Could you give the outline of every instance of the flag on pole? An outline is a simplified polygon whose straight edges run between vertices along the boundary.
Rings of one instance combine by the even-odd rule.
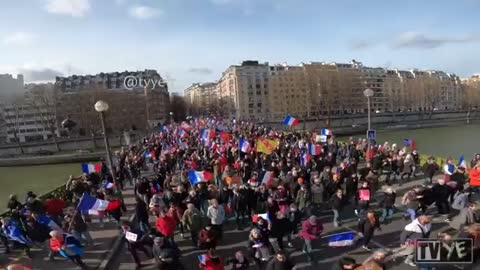
[[[306,167],[307,166],[309,161],[310,161],[310,155],[307,153],[303,153],[305,154],[302,154],[300,161],[300,164],[302,167]]]
[[[111,189],[115,187],[115,184],[111,182],[107,182],[109,181],[106,182],[101,186],[106,189]]]
[[[265,171],[261,178],[259,179],[261,179],[260,183],[262,184],[271,185],[273,181],[273,172],[269,171]]]
[[[459,161],[457,167],[466,168],[467,166],[466,162],[464,158],[464,155],[462,154],[459,159]]]
[[[266,139],[263,137],[259,137],[256,142],[256,151],[264,153],[268,155],[272,154],[272,153],[279,144],[279,140],[267,139]]]
[[[332,131],[328,129],[322,128],[321,131],[321,135],[328,136],[332,136],[333,134],[333,132]]]
[[[269,215],[268,213],[264,213],[262,214],[254,214],[252,217],[252,223],[257,223],[259,218],[261,218],[267,221],[270,221]]]
[[[416,140],[413,139],[411,142],[411,148],[412,152],[414,149],[415,151],[417,146],[416,145]]]
[[[200,264],[204,265],[206,264],[206,260],[207,256],[204,254],[202,255],[198,255],[198,259],[200,263]]]
[[[40,214],[36,216],[36,220],[40,223],[47,226],[52,230],[61,230],[61,228],[57,223],[47,216],[42,214]]]
[[[283,122],[285,125],[292,126],[294,127],[298,125],[299,121],[300,120],[289,115],[287,115],[284,120]]]
[[[203,129],[201,132],[201,139],[205,140],[206,141],[210,139],[215,137],[215,130],[211,129]]]
[[[10,219],[8,223],[4,225],[3,229],[2,229],[4,234],[11,240],[25,245],[30,246],[33,244],[31,240],[25,235],[23,233],[18,225],[14,220]]]
[[[320,145],[314,144],[309,144],[308,147],[308,153],[311,155],[315,156],[320,155],[321,151],[321,149],[322,149]]]
[[[405,139],[403,140],[404,146],[408,147],[411,146],[412,142],[413,141],[409,139]]]
[[[99,199],[92,196],[85,192],[81,198],[76,209],[84,213],[88,212],[89,213],[101,211],[109,211],[114,210],[121,206],[121,204],[119,200],[110,201],[104,200]]]
[[[349,246],[353,245],[355,236],[355,232],[342,232],[344,233],[340,233],[328,236],[328,245],[331,247],[340,247]]]
[[[82,166],[82,172],[86,174],[94,173],[98,173],[100,172],[102,167],[101,163],[82,163],[81,168]]]
[[[241,152],[246,153],[250,152],[250,145],[248,141],[244,139],[240,139],[239,143],[239,147],[241,151]]]
[[[210,172],[206,171],[200,171],[190,170],[188,173],[189,180],[192,185],[194,185],[201,182],[206,182],[210,181],[213,177],[213,176]]]

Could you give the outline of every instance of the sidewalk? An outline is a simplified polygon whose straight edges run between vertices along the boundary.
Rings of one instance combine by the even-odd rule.
[[[85,248],[85,253],[83,257],[84,262],[88,265],[90,269],[96,269],[100,266],[111,250],[119,234],[119,230],[113,222],[105,223],[104,229],[99,227],[98,219],[93,218],[92,223],[89,224],[89,230],[96,246]],[[33,259],[30,259],[19,250],[12,250],[12,254],[4,255],[3,245],[0,249],[0,269],[4,269],[9,264],[15,262],[21,263],[34,269],[49,269],[64,270],[81,269],[70,261],[59,256],[55,257],[55,261],[50,261],[48,258],[48,241],[43,249],[36,248],[32,248]],[[125,191],[123,191],[125,203],[128,211],[122,215],[122,220],[128,220],[133,213],[135,205],[135,200],[133,191],[133,187],[128,186]]]

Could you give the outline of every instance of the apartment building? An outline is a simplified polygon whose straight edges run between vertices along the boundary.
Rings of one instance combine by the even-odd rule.
[[[55,115],[52,109],[45,106],[33,106],[26,98],[21,100],[17,100],[1,107],[2,111],[0,113],[2,114],[4,121],[4,125],[7,135],[4,142],[10,143],[14,143],[18,141],[22,143],[46,140],[53,136],[50,127],[47,122],[55,117]]]
[[[257,61],[245,61],[240,65],[230,66],[223,74],[217,84],[217,91],[226,108],[226,115],[240,119],[255,119],[259,120],[264,119],[271,115],[269,99],[269,76],[270,67],[268,63],[260,63]]]
[[[25,92],[24,83],[24,78],[22,74],[18,74],[15,79],[11,74],[0,74],[0,99],[6,101],[4,100],[9,100],[17,96],[23,96]]]
[[[264,119],[277,120],[288,114],[301,118],[314,118],[319,116],[363,113],[367,112],[367,103],[363,91],[368,88],[372,89],[374,94],[371,98],[371,110],[378,113],[385,112],[434,110],[450,110],[462,108],[463,92],[461,82],[457,76],[440,71],[399,70],[365,66],[360,62],[353,60],[349,63],[339,63],[311,62],[298,65],[271,65],[254,61],[245,61],[238,65],[233,65],[225,70],[217,84],[216,97],[226,99],[221,103],[228,105],[229,111],[225,115],[231,117],[260,120]],[[203,97],[189,95],[190,103]]]
[[[151,128],[168,119],[169,94],[167,85],[157,71],[153,70],[144,70],[146,71],[101,73],[94,75],[57,77],[55,83],[57,106],[57,116],[59,121],[68,118],[77,123],[76,128],[81,135],[99,134],[101,126],[98,113],[94,109],[94,104],[99,100],[105,100],[111,108],[106,112],[107,122],[107,127],[110,131],[117,132],[134,129],[143,130]],[[136,79],[136,84],[125,84],[125,79],[129,76]]]
[[[309,115],[308,104],[310,104],[310,97],[306,78],[303,67],[299,66],[289,66],[284,64],[282,65],[270,66],[269,78],[267,77],[263,78],[264,82],[269,82],[269,85],[264,84],[264,95],[268,95],[268,104],[270,104],[270,108],[265,109],[270,113],[264,117],[268,119],[278,119],[284,117],[289,114],[305,118]]]
[[[208,114],[217,112],[219,107],[219,100],[217,90],[217,83],[211,82],[206,83],[195,83],[191,85],[191,86],[184,90],[184,96],[187,102],[190,106],[190,110],[195,110],[190,113],[206,113]]]
[[[480,74],[475,74],[470,77],[471,78],[462,79],[462,83],[464,98],[463,97],[464,103],[463,101],[464,106],[468,109],[473,109],[478,110],[478,104],[480,104]]]
[[[117,90],[128,89],[143,90],[145,86],[151,89],[163,88],[168,90],[167,84],[165,81],[156,70],[149,70],[147,69],[143,71],[127,71],[121,72],[99,73],[95,75],[73,75],[66,77],[56,77],[56,89],[62,92],[76,92],[85,89],[106,89]]]

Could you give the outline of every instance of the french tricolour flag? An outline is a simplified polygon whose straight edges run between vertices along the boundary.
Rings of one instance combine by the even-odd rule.
[[[81,198],[76,209],[84,213],[97,213],[100,211],[109,211],[114,210],[121,206],[121,205],[120,201],[116,200],[112,201],[102,200],[94,197],[85,192]]]
[[[283,123],[289,126],[297,126],[299,122],[299,119],[293,117],[289,115],[287,115],[284,120]]]
[[[311,155],[315,156],[320,155],[321,151],[321,146],[316,144],[309,144],[308,147],[308,153]]]
[[[111,182],[108,182],[108,181],[104,183],[102,187],[106,189],[111,189],[115,187],[115,184]]]
[[[327,129],[323,129],[325,128],[321,129],[321,135],[330,136],[334,135],[333,134],[333,132],[331,130]]]
[[[303,167],[306,167],[308,163],[310,160],[310,155],[307,153],[303,153],[305,154],[302,154],[300,161],[300,165]]]
[[[458,163],[457,167],[466,168],[467,168],[467,166],[466,162],[464,158],[464,155],[462,154],[459,159],[459,163]]]
[[[210,172],[206,171],[199,171],[191,170],[188,172],[188,176],[191,184],[194,185],[201,182],[205,182],[210,181],[213,177],[213,176]]]
[[[215,136],[215,130],[211,129],[203,129],[201,132],[201,138],[206,141],[210,139],[210,138],[214,138]]]
[[[266,171],[261,178],[261,179],[260,183],[264,184],[271,185],[273,180],[273,172],[269,171]]]
[[[82,172],[87,174],[94,173],[99,173],[101,170],[101,163],[82,163]]]
[[[250,145],[248,141],[244,139],[240,139],[239,143],[239,147],[241,151],[241,152],[248,153],[250,150]]]
[[[269,214],[267,213],[263,213],[265,214],[254,214],[252,217],[252,223],[257,223],[257,222],[260,217],[265,220],[268,221],[270,221]]]
[[[332,247],[340,247],[349,246],[353,245],[355,236],[354,232],[343,232],[345,233],[340,233],[328,236],[328,245]]]
[[[40,223],[47,226],[52,230],[61,230],[61,227],[55,222],[52,219],[45,215],[41,214],[36,216],[36,220]]]
[[[208,257],[204,254],[202,255],[198,255],[198,259],[200,263],[200,264],[205,265],[206,263],[206,257]]]

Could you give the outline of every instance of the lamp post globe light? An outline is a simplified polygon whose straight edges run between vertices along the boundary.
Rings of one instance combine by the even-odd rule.
[[[115,171],[113,167],[113,165],[110,148],[107,131],[106,132],[105,118],[104,114],[109,108],[109,104],[102,100],[100,100],[95,103],[94,107],[97,112],[99,112],[100,116],[102,129],[104,138],[104,144],[105,144],[107,160],[108,164],[112,177],[112,178],[115,183],[117,187],[120,187],[117,182]]]
[[[96,111],[100,113],[107,111],[109,108],[109,104],[106,102],[102,100],[100,100],[96,102],[94,106]]]

